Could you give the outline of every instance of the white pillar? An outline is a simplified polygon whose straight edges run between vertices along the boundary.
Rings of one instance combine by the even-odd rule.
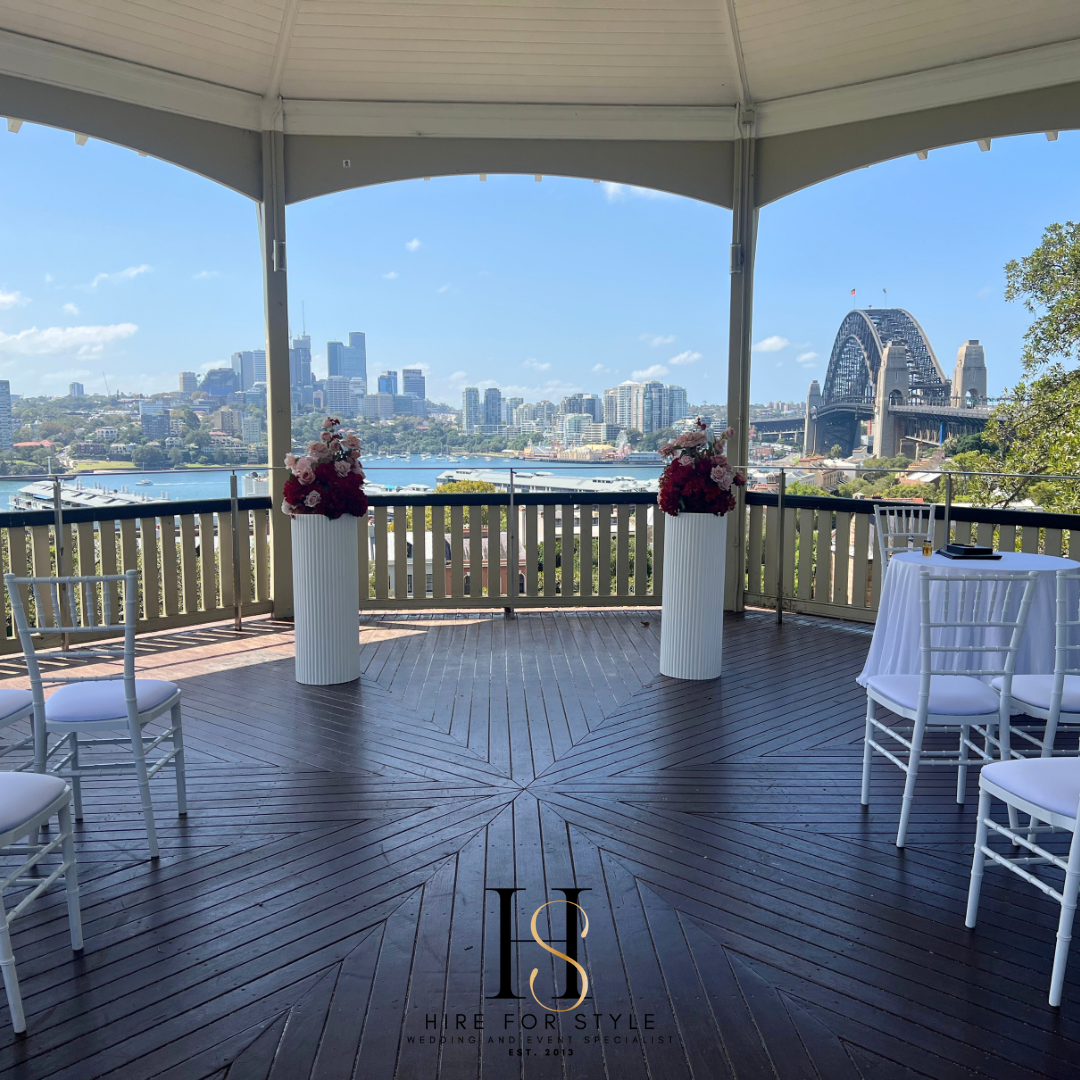
[[[285,195],[282,131],[263,131],[262,136],[263,199],[258,208],[263,271],[266,338],[268,451],[272,506],[270,515],[271,537],[271,581],[275,618],[291,617],[293,612],[291,540],[291,521],[281,510],[285,474],[280,467],[292,444],[292,427],[288,329],[288,299],[285,234]]]
[[[735,434],[728,445],[728,458],[735,464],[746,466],[748,457],[753,287],[753,274],[758,212],[754,204],[755,178],[755,138],[748,136],[736,140],[734,147],[733,222],[731,255],[727,419]],[[742,611],[744,607],[746,520],[744,489],[736,489],[737,505],[732,512],[727,531],[727,578],[725,592],[725,610]]]

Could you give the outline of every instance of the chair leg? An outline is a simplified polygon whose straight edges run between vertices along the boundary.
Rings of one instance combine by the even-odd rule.
[[[897,847],[904,848],[906,836],[914,794],[914,790],[921,753],[921,749],[926,723],[924,715],[916,720],[911,740],[911,749],[908,761],[906,779],[896,843]]]
[[[974,928],[976,924],[985,860],[983,849],[987,842],[988,830],[986,821],[990,813],[991,797],[988,792],[980,791],[980,795],[977,814],[977,828],[970,879],[967,910],[965,924],[969,928]]]
[[[876,702],[867,694],[867,700],[866,723],[865,727],[861,795],[861,804],[865,806],[869,804],[872,757],[872,748],[870,744],[874,731],[872,722],[876,717]]]
[[[172,743],[175,753],[173,760],[176,781],[178,816],[186,816],[187,812],[186,783],[186,775],[184,753],[181,704],[178,702],[171,710]]]
[[[141,730],[137,724],[131,723],[132,750],[135,760],[136,772],[149,845],[151,859],[159,858],[159,851],[145,755],[145,751]]]
[[[1054,708],[1052,701],[1050,712],[1047,720],[1041,752],[1041,757],[1052,757],[1059,719],[1060,710]]]
[[[0,897],[0,971],[2,975],[13,1026],[15,1033],[20,1034],[26,1031],[26,1024],[22,1001],[11,942],[7,917]]]
[[[72,947],[73,951],[82,951],[83,941],[76,855],[74,846],[70,808],[66,804],[58,812],[59,826],[62,837],[62,853],[65,866],[64,877]]]
[[[83,821],[83,814],[81,792],[81,778],[75,775],[70,778],[73,795],[74,809],[74,817],[76,821]],[[69,743],[71,754],[71,767],[74,771],[79,769],[78,733],[73,731],[69,736]]]
[[[1056,1007],[1060,1005],[1072,928],[1080,885],[1080,845],[1078,834],[1074,832],[1070,850],[1064,887],[1062,891],[1062,907],[1057,935],[1049,996],[1049,1005]]]
[[[958,770],[956,802],[963,806],[966,798],[966,786],[968,770],[969,750],[968,742],[970,738],[970,726],[961,726],[960,733],[959,758],[960,762]]]

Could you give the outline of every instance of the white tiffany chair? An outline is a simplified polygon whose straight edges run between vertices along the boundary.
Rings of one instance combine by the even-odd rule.
[[[0,730],[7,729],[19,722],[33,717],[33,697],[31,691],[20,689],[0,689]],[[6,756],[14,751],[32,746],[34,742],[33,733],[18,740],[0,745],[0,757]],[[20,771],[32,768],[33,761],[29,761],[18,767]]]
[[[1007,868],[1057,901],[1061,906],[1048,1002],[1055,1007],[1060,1005],[1080,879],[1080,822],[1077,815],[1080,798],[1080,758],[1035,758],[996,762],[985,766],[981,772],[977,830],[969,891],[966,924],[971,929],[976,923],[985,858]],[[1072,834],[1068,855],[1064,858],[1054,855],[1036,842],[1039,833],[1051,833],[1056,830],[1066,830]],[[1064,883],[1060,890],[1029,871],[1040,864],[1064,872]],[[988,846],[990,830],[1008,839],[1012,849],[1023,848],[1022,854],[1009,856]],[[1011,825],[1005,825],[993,820],[990,814],[992,797],[1007,803]],[[1031,823],[1020,830],[1015,823],[1020,812],[1031,816]]]
[[[921,553],[925,540],[933,544],[934,521],[934,507],[913,505],[874,505],[876,533],[881,557],[881,568],[883,573],[892,555],[900,551],[916,550]]]
[[[180,688],[170,681],[135,679],[135,635],[138,594],[136,570],[122,575],[55,578],[19,578],[7,573],[5,578],[31,681],[35,715],[35,756],[37,771],[44,772],[54,754],[64,753],[51,770],[71,780],[76,821],[82,819],[81,781],[104,772],[134,771],[138,784],[152,859],[159,855],[149,780],[168,764],[174,768],[179,815],[187,814]],[[72,652],[36,652],[33,632],[53,634],[101,634],[123,631],[123,649],[82,649]],[[39,659],[62,657],[123,659],[123,675],[54,677],[41,675]],[[79,752],[102,746],[130,748],[131,756],[120,760],[81,762]],[[26,587],[33,595],[38,626],[30,628],[21,588]],[[157,735],[144,734],[144,727],[165,714],[171,715],[167,726]],[[65,683],[46,700],[42,689],[45,682]],[[113,613],[121,603],[116,592],[122,588],[123,621],[114,621]],[[165,741],[170,744],[155,761],[147,760]],[[48,735],[61,735],[61,742],[48,749]],[[79,734],[92,736],[81,743]]]
[[[1055,666],[1053,674],[1015,675],[1012,681],[1011,696],[1013,713],[1046,720],[1041,739],[1017,726],[1015,734],[1034,746],[1040,757],[1047,757],[1055,755],[1054,745],[1061,723],[1073,731],[1080,730],[1080,601],[1080,569],[1056,571],[1056,619]],[[1057,754],[1078,754],[1078,749],[1056,750]],[[999,690],[1003,682],[995,678],[990,685]],[[1074,637],[1070,644],[1070,629]]]
[[[904,847],[919,765],[947,765],[958,769],[957,802],[963,804],[968,765],[992,761],[992,747],[998,747],[1003,760],[1010,757],[1009,725],[1011,684],[1020,640],[1032,600],[1037,573],[1015,574],[937,575],[920,571],[920,673],[871,676],[868,680],[861,802],[868,805],[873,750],[879,753],[907,774],[896,843]],[[959,730],[958,750],[923,750],[926,728]],[[910,727],[892,727],[876,719],[876,709],[879,704],[912,723]],[[978,676],[1002,677],[1001,691],[996,692]],[[942,615],[935,619],[931,612],[931,586]],[[878,741],[884,736],[895,742],[891,750]],[[982,737],[981,746],[972,740],[972,732]],[[978,755],[972,763],[969,751]]]
[[[65,884],[72,949],[79,952],[83,947],[78,882],[70,812],[71,789],[60,777],[29,772],[0,772],[0,856],[17,855],[26,857],[0,880],[0,967],[15,1033],[25,1032],[26,1024],[10,935],[10,925],[29,904],[62,876]],[[58,817],[59,831],[49,842],[38,843],[39,830],[54,816]],[[9,911],[4,902],[4,892],[14,887],[29,889]],[[41,861],[58,850],[62,853],[61,863],[44,877],[40,871],[47,866]],[[27,875],[33,867],[35,876]]]

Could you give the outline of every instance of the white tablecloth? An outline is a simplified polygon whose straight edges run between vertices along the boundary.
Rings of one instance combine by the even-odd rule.
[[[916,551],[895,554],[890,561],[882,589],[877,619],[867,660],[857,681],[864,686],[871,676],[891,674],[918,674],[920,670],[920,570],[929,569],[935,574],[991,574],[1003,572],[1039,572],[1032,604],[1017,660],[1015,672],[1026,674],[1051,673],[1054,665],[1056,586],[1055,572],[1062,569],[1080,569],[1076,561],[1064,558],[1034,554],[1004,552],[1000,560],[951,560],[937,554],[926,558]],[[1000,663],[1001,656],[994,653],[954,655],[959,670]],[[935,654],[934,666],[945,666],[943,654]],[[1071,611],[1075,613],[1075,598],[1071,598]],[[932,618],[940,618],[940,611],[935,611]],[[987,639],[978,644],[992,644]]]

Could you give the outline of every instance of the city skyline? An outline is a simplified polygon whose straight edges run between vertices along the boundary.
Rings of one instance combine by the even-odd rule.
[[[507,396],[554,398],[625,379],[678,379],[694,399],[722,402],[726,396],[726,253],[730,215],[723,210],[659,193],[585,181],[492,176],[485,185],[467,177],[384,185],[290,207],[292,335],[308,330],[314,376],[329,375],[328,342],[344,344],[342,328],[363,325],[371,370],[421,368],[428,379],[429,397],[455,403],[465,385],[500,385]],[[60,394],[71,381],[88,390],[168,391],[178,371],[228,367],[232,353],[260,347],[263,321],[257,242],[248,200],[173,167],[94,140],[76,148],[70,134],[25,124],[18,135],[0,135],[0,194],[8,208],[0,267],[0,374],[26,379],[21,392]],[[1003,301],[1003,264],[1032,250],[1047,223],[1071,216],[1071,178],[1080,162],[1080,136],[1064,131],[1052,145],[1041,135],[995,140],[990,154],[969,145],[934,151],[926,162],[907,157],[835,178],[761,210],[754,323],[754,398],[801,398],[811,377],[822,375],[836,326],[850,306],[887,305],[909,309],[925,327],[941,358],[971,337],[984,341],[997,393],[1019,376],[1018,355],[1028,313]],[[171,204],[184,229],[161,223],[162,200]],[[1006,199],[1015,213],[993,214]]]

